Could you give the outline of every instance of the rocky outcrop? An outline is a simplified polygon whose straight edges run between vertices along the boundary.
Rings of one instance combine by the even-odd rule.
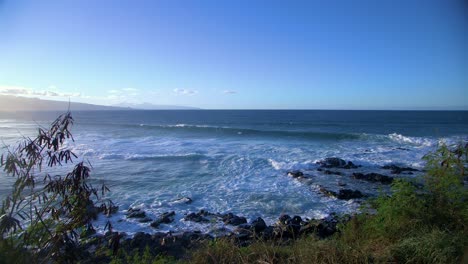
[[[344,174],[338,171],[325,170],[321,168],[318,168],[317,171],[319,171],[325,174],[330,175],[338,175],[342,176]]]
[[[332,191],[322,187],[318,190],[322,193],[330,197],[334,197],[338,199],[345,200],[356,199],[365,197],[366,196],[359,191],[360,190],[342,189],[337,192],[339,193]]]
[[[175,212],[173,211],[171,212],[166,212],[161,215],[154,221],[149,225],[154,228],[158,228],[160,224],[168,224],[174,221]]]
[[[185,216],[184,219],[186,221],[190,221],[200,223],[206,222],[205,223],[210,221],[209,219],[205,217],[200,212],[198,213],[191,213]]]
[[[334,168],[351,169],[355,169],[359,167],[351,162],[351,161],[346,162],[345,160],[339,158],[334,157],[328,158],[327,158],[316,163],[318,164],[323,168]]]
[[[371,182],[379,182],[383,184],[390,184],[392,183],[394,178],[392,177],[376,173],[370,173],[366,174],[360,173],[353,173],[353,178],[361,180],[363,180]]]
[[[146,212],[139,208],[129,208],[126,213],[127,218],[145,218],[146,216]]]
[[[194,231],[192,232],[185,232],[177,234],[167,233],[160,233],[150,234],[139,232],[134,235],[133,238],[121,239],[120,247],[125,249],[129,252],[136,250],[142,253],[148,247],[153,255],[157,255],[163,253],[166,255],[172,256],[180,259],[185,253],[189,249],[196,245],[199,245],[203,241],[212,239],[212,237],[206,234],[200,232]]]
[[[251,228],[257,233],[259,233],[263,231],[267,228],[267,226],[264,220],[260,217],[258,217],[250,223]]]
[[[225,224],[227,224],[231,225],[236,226],[247,223],[247,219],[244,217],[240,217],[235,215],[231,213],[227,213],[229,214],[222,215],[222,219]]]
[[[409,167],[401,167],[391,164],[393,165],[386,165],[382,167],[382,169],[386,169],[391,170],[391,174],[400,174],[402,173],[413,174],[413,172],[418,171],[420,171],[419,170]]]
[[[293,178],[303,178],[304,176],[303,172],[297,170],[295,171],[290,171],[286,174],[289,176]]]

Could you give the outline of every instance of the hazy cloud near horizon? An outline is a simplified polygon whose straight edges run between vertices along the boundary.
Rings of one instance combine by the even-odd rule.
[[[67,93],[59,92],[55,86],[53,85],[52,85],[48,87],[51,89],[51,90],[37,90],[25,87],[19,86],[0,86],[0,94],[6,95],[23,96],[31,96],[54,97],[81,97],[81,93]]]
[[[175,93],[179,95],[189,95],[189,96],[197,94],[198,92],[197,90],[183,89],[177,88],[173,90],[174,92]]]
[[[224,90],[223,93],[226,94],[235,94],[238,92],[234,90]]]

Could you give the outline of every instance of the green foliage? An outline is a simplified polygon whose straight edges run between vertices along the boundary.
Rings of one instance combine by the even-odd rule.
[[[90,169],[84,162],[80,162],[73,166],[70,172],[64,175],[52,175],[48,173],[55,168],[72,163],[77,156],[70,150],[65,147],[68,141],[74,141],[70,129],[74,120],[69,112],[60,116],[54,121],[49,129],[39,128],[36,138],[26,138],[13,149],[7,149],[7,153],[1,156],[0,165],[6,174],[16,178],[11,193],[3,202],[0,212],[0,242],[3,247],[8,246],[8,253],[28,251],[35,263],[39,259],[49,259],[58,262],[73,262],[79,259],[79,236],[76,231],[81,227],[91,228],[91,222],[97,213],[94,204],[108,189],[103,185],[99,191],[87,182],[90,175]],[[109,205],[109,201],[103,204],[103,208]],[[15,258],[9,253],[7,257]]]
[[[134,252],[129,253],[121,249],[118,254],[112,257],[111,264],[165,264],[176,263],[175,259],[159,255],[154,256],[151,252],[150,248],[147,246],[141,255],[136,249]]]
[[[193,254],[192,263],[357,263],[457,263],[468,250],[467,213],[468,202],[467,189],[463,181],[466,176],[468,156],[468,146],[460,144],[456,146],[441,145],[439,149],[425,156],[427,164],[425,176],[412,181],[396,180],[392,186],[392,195],[381,195],[376,199],[369,202],[371,209],[353,217],[349,222],[339,227],[340,232],[330,239],[322,240],[311,238],[302,238],[285,245],[258,241],[249,246],[241,248],[227,239],[217,240],[207,245]]]
[[[412,236],[403,239],[392,248],[392,254],[399,262],[412,263],[456,263],[463,254],[464,244],[466,245],[466,239],[463,233],[444,231],[435,228],[431,230],[420,230]]]

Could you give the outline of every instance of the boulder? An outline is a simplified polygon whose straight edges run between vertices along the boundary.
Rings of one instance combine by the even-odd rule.
[[[152,219],[146,216],[147,217],[141,218],[139,219],[138,222],[143,223],[151,222],[152,220]]]
[[[338,193],[327,189],[323,187],[320,187],[319,191],[327,196],[332,197],[343,200],[348,200],[353,199],[360,198],[364,197],[364,194],[363,194],[358,190],[344,189],[340,189]]]
[[[237,226],[241,224],[247,223],[247,219],[244,217],[240,217],[235,215],[231,213],[229,213],[222,216],[222,219],[225,224],[234,225],[232,226]]]
[[[199,223],[203,222],[207,222],[211,221],[198,213],[191,213],[184,217],[185,222],[186,221],[190,221]]]
[[[264,220],[260,217],[259,217],[252,221],[250,225],[252,230],[256,233],[259,233],[265,230],[267,226]]]
[[[358,190],[342,189],[341,189],[338,194],[337,197],[339,199],[348,200],[357,198],[361,198],[365,196]]]
[[[139,208],[129,208],[126,213],[128,219],[129,218],[145,218],[146,216],[146,212]]]
[[[383,184],[391,184],[393,181],[393,177],[388,176],[376,173],[370,173],[366,174],[360,173],[353,173],[353,178],[367,181],[372,182],[379,182]]]
[[[156,228],[158,228],[160,224],[166,224],[170,223],[174,221],[175,212],[173,211],[171,212],[166,212],[159,216],[158,219],[157,219],[151,223],[151,227]]]
[[[322,167],[331,167],[329,168],[336,167],[342,167],[346,165],[346,161],[342,159],[334,157],[330,158],[327,158],[321,162]]]
[[[407,174],[412,174],[412,172],[419,171],[419,170],[409,167],[400,167],[396,165],[392,164],[390,165],[386,165],[382,167],[382,169],[386,169],[391,170],[391,173],[394,174],[401,174],[403,172],[407,172]]]
[[[335,168],[350,169],[354,169],[359,167],[351,162],[351,161],[346,162],[345,160],[339,158],[333,157],[331,158],[327,158],[321,161],[317,162],[322,168]]]
[[[290,171],[286,174],[289,176],[293,178],[299,178],[304,177],[304,176],[303,172],[297,170],[295,171]]]

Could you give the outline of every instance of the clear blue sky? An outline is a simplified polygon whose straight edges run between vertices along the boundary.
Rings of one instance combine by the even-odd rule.
[[[468,6],[464,6],[461,0],[319,1],[138,1],[99,0],[75,1],[58,0],[46,1],[0,0],[0,93],[33,96],[44,98],[104,104],[115,104],[120,102],[183,105],[205,108],[358,109],[468,109]]]

